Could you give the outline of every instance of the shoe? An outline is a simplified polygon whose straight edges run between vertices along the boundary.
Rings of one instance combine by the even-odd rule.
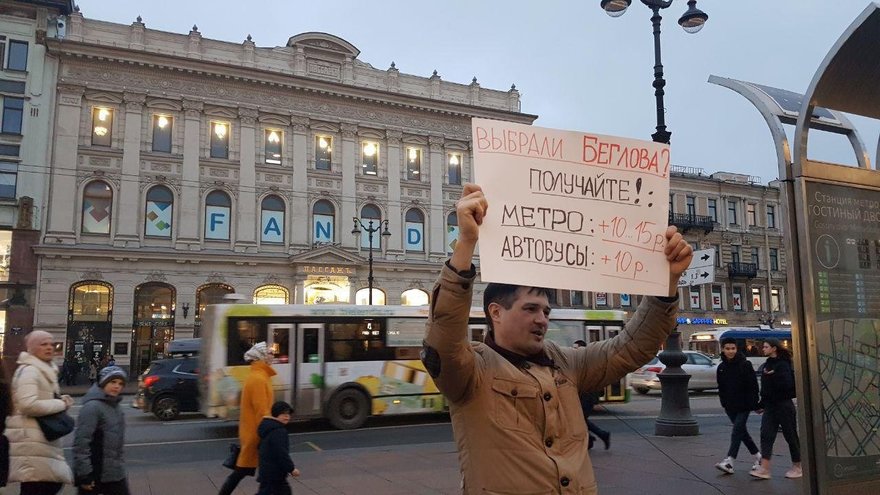
[[[755,460],[752,466],[751,470],[756,470],[760,469],[761,465],[761,456],[760,452],[756,454],[755,455]]]
[[[734,467],[733,465],[734,459],[730,457],[726,457],[720,462],[715,465],[716,468],[728,474],[734,474]]]
[[[803,473],[802,472],[802,468],[798,466],[794,466],[788,470],[785,474],[785,477],[790,479],[794,479],[801,478]]]
[[[608,450],[610,447],[610,432],[605,431],[605,432],[598,435],[601,440],[603,441],[605,450]]]
[[[764,470],[764,469],[759,467],[758,469],[754,469],[749,472],[750,475],[756,478],[763,479],[771,479],[771,475],[769,471]]]
[[[596,439],[597,438],[592,435],[589,436],[588,446],[588,450],[593,448]]]

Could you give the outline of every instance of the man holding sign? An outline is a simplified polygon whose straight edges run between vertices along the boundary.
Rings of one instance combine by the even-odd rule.
[[[547,289],[507,284],[488,284],[483,303],[489,328],[484,343],[467,343],[467,327],[476,272],[472,258],[489,205],[479,185],[466,184],[457,207],[459,237],[450,260],[443,267],[433,291],[432,306],[422,356],[426,368],[449,401],[455,437],[459,449],[463,493],[561,493],[596,494],[597,488],[587,448],[587,434],[577,393],[600,389],[649,361],[675,326],[677,307],[677,281],[692,259],[692,249],[673,226],[666,230],[663,251],[668,262],[668,297],[646,297],[618,337],[581,348],[563,348],[545,340],[550,310]]]

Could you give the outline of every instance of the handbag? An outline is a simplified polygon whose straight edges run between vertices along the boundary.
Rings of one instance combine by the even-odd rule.
[[[240,453],[241,448],[239,444],[235,443],[230,443],[229,448],[229,452],[226,458],[222,464],[226,468],[234,470],[236,467],[237,460]]]
[[[64,411],[35,418],[37,421],[45,437],[49,441],[53,441],[70,433],[74,430],[75,422],[73,418]]]

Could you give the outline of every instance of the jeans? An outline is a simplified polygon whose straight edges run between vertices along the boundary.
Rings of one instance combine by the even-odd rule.
[[[78,488],[78,495],[130,495],[127,479],[123,479],[123,480],[111,482],[100,482],[96,483],[94,489],[90,491],[84,490],[82,488]]]
[[[764,459],[770,460],[772,456],[772,450],[779,428],[781,427],[783,435],[789,447],[792,462],[797,464],[801,461],[798,435],[797,431],[796,410],[792,400],[788,399],[781,402],[770,403],[766,405],[762,418],[760,439],[761,443],[761,454]]]
[[[63,485],[62,483],[50,482],[21,482],[20,495],[55,495],[62,489]]]
[[[285,481],[278,481],[280,482],[264,483],[260,483],[259,488],[257,495],[292,495],[292,491],[290,485]]]
[[[749,433],[747,427],[747,421],[750,413],[749,411],[737,412],[730,410],[725,410],[733,425],[731,435],[730,444],[727,456],[735,459],[737,457],[741,443],[745,445],[749,452],[753,455],[757,454],[759,450]]]
[[[227,478],[219,491],[219,495],[231,495],[242,479],[243,479],[247,476],[252,476],[256,473],[254,468],[244,468],[236,467],[233,471]]]

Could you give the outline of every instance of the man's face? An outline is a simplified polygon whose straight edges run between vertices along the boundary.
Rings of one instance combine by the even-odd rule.
[[[125,384],[123,380],[119,378],[112,378],[108,383],[104,385],[103,390],[106,394],[115,397],[119,395],[123,389]]]
[[[729,343],[724,345],[722,351],[725,357],[729,360],[734,358],[737,353],[737,348],[736,344]]]
[[[33,346],[30,353],[39,359],[49,363],[52,360],[54,352],[54,345],[52,337],[45,337],[36,341]]]
[[[545,335],[548,327],[550,308],[547,297],[543,294],[529,293],[528,288],[520,287],[515,294],[516,298],[509,309],[505,309],[502,305],[495,303],[490,304],[488,309],[492,319],[497,343],[502,347],[521,355],[527,356],[539,353],[543,351]]]

